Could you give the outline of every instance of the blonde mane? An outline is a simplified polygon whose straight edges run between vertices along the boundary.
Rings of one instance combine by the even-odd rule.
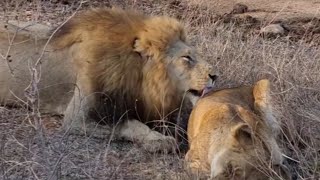
[[[98,9],[86,12],[72,19],[58,30],[53,39],[52,46],[57,50],[71,47],[75,54],[82,57],[74,57],[75,64],[82,67],[84,63],[88,63],[90,67],[88,73],[94,80],[93,88],[100,92],[110,93],[116,97],[123,98],[132,107],[136,105],[130,102],[142,101],[143,107],[148,109],[139,109],[145,116],[143,119],[159,118],[159,113],[167,114],[175,108],[180,102],[181,97],[177,96],[178,93],[175,84],[168,78],[167,69],[163,61],[170,45],[174,42],[180,40],[185,42],[185,34],[182,25],[174,19],[166,17],[148,17],[133,11],[125,12],[119,9],[108,10],[104,9]],[[140,41],[135,50],[133,45],[138,37]],[[78,61],[76,60],[86,58],[87,62]],[[152,61],[142,57],[152,57]]]

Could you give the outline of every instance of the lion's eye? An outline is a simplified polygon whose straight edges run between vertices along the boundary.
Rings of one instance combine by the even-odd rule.
[[[191,63],[195,61],[189,56],[182,56],[182,58],[186,61],[190,63]]]

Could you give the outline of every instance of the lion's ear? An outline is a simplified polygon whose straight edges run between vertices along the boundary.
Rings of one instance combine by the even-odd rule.
[[[138,38],[135,38],[133,44],[133,48],[134,52],[138,53],[142,58],[147,58],[148,55],[146,47],[143,44],[145,43],[142,43],[142,40]]]
[[[133,45],[133,50],[136,52],[141,53],[142,49],[141,48],[141,40],[140,39],[136,37],[133,42],[132,47]]]
[[[161,48],[159,46],[155,46],[149,39],[145,38],[135,38],[134,42],[133,43],[133,50],[138,53],[139,53],[142,58],[144,59],[148,59],[148,58],[153,56],[159,52]]]
[[[239,144],[244,146],[253,143],[253,134],[252,130],[249,126],[249,125],[244,123],[239,125],[238,125],[232,129],[232,134],[236,140],[237,140]]]

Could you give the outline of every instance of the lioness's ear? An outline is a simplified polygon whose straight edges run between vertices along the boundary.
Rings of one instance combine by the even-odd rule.
[[[269,80],[265,79],[259,81],[254,85],[253,89],[254,105],[254,109],[256,113],[260,115],[265,122],[271,127],[272,131],[275,136],[279,134],[281,129],[279,124],[273,114],[272,105],[271,107],[270,88],[270,84]]]
[[[255,106],[262,107],[267,107],[269,104],[270,99],[269,95],[270,91],[270,85],[269,80],[265,79],[259,81],[254,85],[253,90],[253,94]]]
[[[239,125],[238,125],[232,129],[232,134],[239,143],[240,145],[244,146],[248,145],[253,144],[253,135],[252,130],[249,126],[249,125],[244,123]]]

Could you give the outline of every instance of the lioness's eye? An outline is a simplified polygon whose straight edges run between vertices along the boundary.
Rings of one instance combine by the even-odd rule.
[[[189,56],[182,56],[182,57],[184,60],[189,62],[189,63],[193,62],[193,59]]]

